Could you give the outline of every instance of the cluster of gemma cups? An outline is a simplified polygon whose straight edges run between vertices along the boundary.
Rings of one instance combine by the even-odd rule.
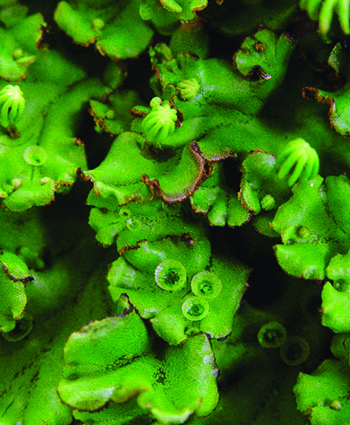
[[[276,321],[272,321],[263,325],[260,329],[257,336],[260,345],[264,348],[279,348],[281,357],[284,362],[291,366],[296,366],[306,361],[310,352],[310,348],[308,342],[304,339],[298,336],[287,336],[287,332],[284,326],[280,323]]]
[[[191,280],[191,287],[192,295],[188,295],[182,305],[182,312],[187,319],[193,321],[198,321],[203,319],[209,313],[209,301],[217,297],[220,293],[222,289],[222,284],[217,275],[209,271],[203,271],[193,276]],[[182,263],[176,260],[168,259],[159,264],[155,271],[155,279],[158,286],[162,289],[168,291],[179,291],[185,288],[187,281],[187,274],[186,269]]]

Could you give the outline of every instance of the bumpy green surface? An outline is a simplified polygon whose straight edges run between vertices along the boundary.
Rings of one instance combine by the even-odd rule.
[[[182,423],[194,412],[201,416],[205,416],[215,408],[218,398],[216,386],[214,357],[208,340],[203,334],[192,338],[180,348],[169,348],[160,362],[151,351],[150,342],[145,325],[133,309],[126,306],[125,311],[119,316],[92,323],[71,335],[65,347],[65,365],[63,378],[58,387],[58,394],[65,403],[82,411],[96,411],[108,402],[124,403],[136,395],[139,406],[150,411],[156,418],[165,423]]]
[[[139,14],[139,9],[140,1],[136,0],[130,1],[119,1],[117,7],[113,1],[109,1],[95,2],[91,1],[81,2],[59,2],[55,14],[55,19],[59,26],[76,42],[83,45],[88,45],[96,42],[96,47],[102,55],[107,55],[114,59],[123,59],[139,55],[147,46],[152,36],[153,32],[141,18]],[[129,29],[129,25],[133,28],[132,33]]]
[[[92,79],[84,81],[84,71],[76,66],[72,65],[61,55],[55,52],[48,52],[31,66],[32,71],[25,81],[18,84],[24,95],[25,101],[25,108],[23,117],[17,125],[18,134],[12,135],[6,128],[2,128],[0,134],[0,156],[2,164],[0,175],[0,195],[4,205],[13,211],[23,211],[35,205],[46,205],[52,201],[56,191],[61,192],[74,183],[78,168],[87,168],[83,145],[75,136],[75,130],[79,123],[81,110],[89,99],[101,97],[111,89],[104,88],[100,81]],[[0,83],[0,87],[6,87],[5,83]],[[64,70],[69,67],[69,74]],[[55,73],[50,72],[53,66]]]
[[[323,185],[322,180],[319,176],[309,182],[296,184],[292,198],[279,208],[272,224],[275,230],[281,233],[283,245],[276,245],[276,255],[281,266],[289,273],[299,277],[322,280],[325,276],[325,268],[333,255],[344,252],[348,243],[348,225],[345,218],[347,209],[349,205],[347,201],[350,184],[346,176],[328,177]]]
[[[316,425],[347,424],[350,419],[349,402],[347,398],[347,390],[349,382],[348,364],[339,360],[325,360],[315,372],[311,375],[300,374],[297,383],[294,388],[299,409],[306,412],[310,416],[312,425]]]
[[[25,283],[33,279],[25,263],[14,254],[7,251],[3,251],[0,258],[2,268],[1,273],[1,297],[2,301],[1,305],[0,322],[0,327],[2,332],[8,332],[13,330],[16,324],[15,320],[20,319],[23,315],[27,302],[27,298],[25,292]]]
[[[16,1],[0,2],[0,20],[2,24],[0,31],[1,43],[0,52],[1,56],[0,71],[0,78],[9,81],[19,81],[25,79],[30,65],[43,54],[39,49],[41,48],[40,44],[46,24],[42,15],[38,13],[26,16],[28,11],[26,7],[17,3]]]
[[[348,425],[350,421],[349,391],[350,339],[350,205],[349,94],[350,56],[348,43],[350,0],[90,0],[57,2],[0,0],[0,425],[172,425]]]

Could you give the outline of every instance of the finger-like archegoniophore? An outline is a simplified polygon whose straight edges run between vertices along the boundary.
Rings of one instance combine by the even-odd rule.
[[[334,10],[337,14],[339,19],[340,26],[345,34],[350,34],[350,27],[349,23],[350,17],[350,0],[300,0],[300,7],[308,12],[309,17],[313,20],[319,20],[319,29],[322,34],[327,34],[329,31],[331,26],[333,14]]]
[[[25,100],[22,91],[19,86],[7,85],[0,92],[0,123],[3,127],[7,128],[11,126],[16,126],[21,119],[24,113],[25,107]]]
[[[186,100],[190,100],[197,96],[200,91],[200,86],[196,78],[191,78],[191,79],[180,81],[182,82],[178,83],[177,88],[180,92],[182,99]]]
[[[289,174],[288,185],[293,186],[298,181],[306,181],[313,178],[318,174],[319,168],[319,158],[317,153],[303,138],[297,138],[287,144],[286,148],[282,152],[277,158],[278,176],[281,179],[285,179]]]
[[[175,131],[175,123],[177,120],[177,112],[175,108],[174,110],[168,102],[162,102],[159,97],[154,97],[150,103],[152,110],[143,120],[142,126],[146,139],[151,142],[155,142],[160,144],[170,135]]]

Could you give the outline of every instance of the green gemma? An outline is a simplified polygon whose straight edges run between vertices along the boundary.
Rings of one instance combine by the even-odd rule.
[[[220,293],[222,288],[222,284],[220,279],[212,272],[205,271],[195,275],[192,279],[191,284],[191,288],[193,293],[199,297],[202,297],[208,299],[212,299],[217,297]]]
[[[198,321],[203,319],[208,314],[209,310],[209,304],[207,300],[206,299],[193,296],[194,297],[187,298],[185,302],[183,303],[182,307],[182,311],[185,317],[190,320],[193,321]]]
[[[262,347],[267,348],[275,348],[279,347],[286,342],[287,337],[287,333],[285,327],[280,323],[276,321],[272,321],[265,324],[261,327],[258,333],[257,337],[259,342]]]
[[[159,264],[155,271],[155,279],[157,284],[161,289],[169,291],[177,291],[182,289],[186,284],[187,279],[187,275],[186,270],[183,264],[176,260],[168,259]]]

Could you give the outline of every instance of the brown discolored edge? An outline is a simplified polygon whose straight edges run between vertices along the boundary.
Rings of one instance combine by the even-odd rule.
[[[281,33],[283,34],[282,35],[289,40],[294,43],[296,43],[297,39],[290,34],[289,32],[285,31]]]
[[[27,77],[28,73],[28,69],[27,69],[24,75],[18,79],[8,78],[10,79],[8,79],[1,77],[1,80],[11,83],[15,82],[19,82],[24,81]],[[11,135],[8,135],[12,138],[17,138],[20,136],[15,137],[11,137]]]
[[[80,169],[82,168],[78,168],[77,171],[77,175],[79,175],[82,179],[83,181],[88,183],[92,183],[93,181],[91,177],[87,176],[85,172]],[[94,189],[94,190],[97,196],[101,196],[100,195],[95,189],[95,186]]]
[[[323,102],[324,98],[319,92],[317,88],[307,86],[302,89],[302,97],[307,100],[310,101],[314,101]]]
[[[97,38],[98,37],[93,37],[95,38],[91,38],[87,43],[78,43],[73,40],[75,44],[80,45],[86,47],[88,47],[96,42]]]
[[[330,96],[325,97],[320,94],[319,90],[313,87],[304,87],[302,90],[302,97],[309,101],[316,101],[322,103],[326,106],[328,107],[328,115],[330,122],[331,127],[333,128],[334,126],[331,116],[335,111],[335,103],[334,99]]]
[[[257,149],[249,151],[248,154],[248,155],[256,153],[264,153],[268,154],[268,152],[266,152],[263,150],[259,148],[257,148]],[[273,156],[275,156],[274,154]]]
[[[198,12],[205,9],[207,6],[208,5],[204,5],[204,6],[197,8],[192,9],[192,12]],[[199,19],[195,19],[198,20],[199,22]]]
[[[255,40],[254,43],[254,49],[255,51],[260,53],[265,51],[266,47],[267,46],[263,43],[257,40]]]
[[[95,183],[92,178],[88,176],[79,168],[77,170],[77,175],[85,182],[89,183],[93,183],[93,190],[96,196],[100,197],[101,195],[98,191]],[[134,194],[129,198],[127,202],[120,204],[118,204],[119,207],[126,206],[132,202],[137,201],[142,201],[141,196],[138,194]],[[151,195],[149,199],[146,201],[151,201],[154,197],[154,192],[150,187],[151,191]]]
[[[123,293],[119,296],[125,298],[127,302],[129,307],[124,309],[122,313],[117,316],[122,318],[130,314],[134,310],[138,312],[134,306],[132,304],[127,293]]]
[[[118,204],[119,207],[123,207],[128,205],[133,202],[137,201],[144,202],[139,194],[135,194],[131,196],[127,202],[120,204]],[[154,193],[151,193],[151,194],[150,198],[147,199],[147,203],[149,201],[152,201],[154,197]]]
[[[232,158],[236,156],[236,155],[232,149],[228,149],[226,150],[220,155],[216,157],[210,158],[207,157],[202,153],[198,144],[196,144],[196,149],[198,153],[208,164],[212,164],[223,161],[224,160],[228,158]]]
[[[197,214],[201,214],[205,216],[208,214],[209,210],[209,207],[207,211],[201,210],[195,208],[194,205],[191,205],[193,211]]]
[[[161,4],[161,5],[164,9],[168,10],[164,4],[164,0],[159,0]]]
[[[103,50],[100,44],[96,44],[96,47],[99,52],[102,56],[106,56],[106,52]],[[114,57],[112,58],[111,56],[111,59],[116,60],[116,57]]]
[[[233,56],[232,59],[232,64],[236,71],[239,72],[237,68],[236,60],[238,52],[239,51],[236,51]]]
[[[175,95],[171,95],[170,100],[170,102],[171,108],[175,109],[177,113],[177,119],[175,123],[175,125],[177,128],[182,126],[182,121],[183,123],[184,119],[182,112],[176,107],[174,103],[174,99]],[[175,88],[177,91],[179,90]]]
[[[222,5],[224,2],[224,0],[216,0],[216,2],[218,5]]]
[[[21,279],[17,278],[9,273],[7,266],[3,263],[0,264],[2,264],[2,268],[10,280],[14,282],[20,282],[24,284],[31,281],[34,281],[34,277],[32,276],[28,276],[24,278]]]
[[[137,110],[133,108],[131,109],[127,112],[133,116],[133,118],[141,118],[146,116],[147,114],[143,112]]]
[[[237,63],[236,62],[238,53],[244,54],[248,56],[249,52],[248,51],[243,49],[239,49],[239,50],[235,52],[232,58],[232,64],[236,72],[238,72],[241,78],[246,80],[250,80],[252,71],[251,71],[246,75],[242,74],[238,69]]]
[[[191,153],[197,161],[200,170],[197,178],[191,187],[190,187],[185,195],[179,195],[172,197],[167,195],[163,193],[158,180],[151,180],[145,173],[141,177],[142,181],[149,187],[151,191],[155,190],[156,195],[166,204],[179,203],[185,201],[188,197],[192,196],[201,184],[209,177],[207,165],[207,161],[202,157],[197,142],[193,142],[187,146]]]
[[[177,31],[184,33],[188,32],[192,32],[196,30],[200,27],[201,23],[201,22],[200,18],[197,17],[193,19],[188,21],[181,21],[181,25],[178,27]],[[192,10],[193,14],[194,13],[198,11],[203,10],[206,6],[201,7],[203,8],[193,9]]]
[[[191,52],[187,52],[188,56],[195,60],[199,60],[200,59],[199,55],[196,54]]]
[[[242,186],[240,190],[237,194],[238,198],[238,199],[241,203],[242,207],[248,210],[248,211],[252,211],[250,210],[249,210],[247,205],[245,203],[243,199],[242,188]],[[255,212],[254,210],[253,213]]]
[[[194,240],[191,236],[189,232],[182,234],[180,238],[181,241],[188,245],[192,245],[194,244]]]
[[[89,108],[88,111],[89,114],[93,117],[95,124],[99,126],[104,132],[108,134],[112,137],[115,137],[115,134],[111,133],[107,128],[104,119],[97,116],[92,108]],[[106,100],[105,98],[104,100]],[[105,103],[104,101],[103,103]],[[84,144],[83,145],[84,147]]]
[[[63,186],[66,187],[72,187],[74,183],[70,183],[62,181],[58,181],[60,182],[55,182],[55,190],[56,190]]]
[[[42,43],[46,34],[50,32],[51,26],[45,23],[41,25],[40,26],[41,35],[36,42],[36,45],[38,49],[42,51],[46,49],[47,48],[47,44],[45,44],[43,45]]]
[[[203,7],[191,9],[193,13],[197,12],[198,11],[204,10],[207,6],[208,5],[204,5]],[[160,2],[162,6],[165,10],[168,10],[164,4],[164,0],[160,0]],[[193,21],[189,21],[187,22],[185,23],[187,24],[189,22],[191,23]],[[223,0],[218,0],[221,1],[223,2]]]
[[[217,340],[222,342],[226,340],[227,338],[231,336],[232,332],[232,331],[230,332],[225,336],[217,339]]]
[[[137,245],[133,246],[127,246],[118,251],[119,254],[122,255],[127,251],[132,250],[138,250],[140,248],[140,244],[144,242],[147,242],[147,239],[142,239],[144,240],[136,241]]]
[[[76,137],[75,139],[75,143],[78,147],[79,146],[85,147],[85,145],[83,141],[79,138]]]

